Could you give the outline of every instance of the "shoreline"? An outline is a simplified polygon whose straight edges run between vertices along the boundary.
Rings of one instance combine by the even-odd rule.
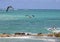
[[[0,39],[4,39],[13,40],[17,39],[15,40],[19,39],[18,40],[22,39],[33,40],[40,40],[47,41],[51,42],[49,41],[53,42],[58,41],[56,42],[60,41],[60,37],[45,37],[42,36],[40,37],[41,36],[37,37],[33,36],[35,37],[31,36],[24,36],[26,37],[23,36],[21,37],[0,37]]]
[[[5,37],[51,37],[56,38],[54,37],[60,38],[60,32],[58,33],[51,33],[47,34],[37,33],[38,34],[30,33],[26,33],[22,32],[24,33],[20,33],[8,34],[6,33],[0,34],[0,38]]]

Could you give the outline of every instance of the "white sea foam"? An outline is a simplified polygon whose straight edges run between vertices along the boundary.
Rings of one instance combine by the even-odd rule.
[[[26,39],[37,40],[49,41],[53,42],[58,41],[59,41],[59,39],[58,37],[56,41],[56,38],[50,37],[39,37],[35,36],[37,37],[33,36],[23,36],[21,37],[0,37],[1,40],[1,38],[4,39]]]
[[[58,27],[56,28],[46,28],[47,30],[52,32],[55,33],[59,33],[60,32],[60,28]]]

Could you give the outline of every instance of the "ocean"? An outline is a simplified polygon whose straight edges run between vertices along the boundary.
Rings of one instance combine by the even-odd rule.
[[[47,30],[48,28],[55,26],[56,28],[59,28],[60,27],[60,10],[59,9],[19,9],[19,10],[12,10],[7,12],[5,10],[0,10],[0,33],[8,33],[8,34],[12,34],[17,32],[29,32],[29,33],[52,33],[49,31]],[[31,41],[31,40],[28,40],[28,42],[30,41],[30,42],[45,42],[45,41],[37,40],[37,41],[34,40]],[[14,41],[14,42],[27,42],[23,40],[23,41],[19,41],[19,40],[18,41]],[[8,41],[5,40],[5,41],[2,41],[2,42],[9,42],[9,40]],[[3,39],[4,40],[4,39]],[[46,42],[47,42],[47,41]]]

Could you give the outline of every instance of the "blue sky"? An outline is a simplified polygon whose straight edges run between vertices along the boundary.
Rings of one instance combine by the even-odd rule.
[[[0,0],[0,9],[4,9],[8,6],[10,5],[14,7],[16,9],[60,9],[60,0]]]

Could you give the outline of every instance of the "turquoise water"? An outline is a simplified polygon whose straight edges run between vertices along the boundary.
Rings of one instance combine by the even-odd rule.
[[[49,33],[50,31],[47,30],[47,28],[52,27],[52,26],[55,26],[55,27],[60,27],[60,10],[52,10],[51,8],[49,11],[48,9],[33,9],[33,10],[32,9],[25,9],[25,10],[24,9],[21,9],[21,10],[8,11],[7,13],[5,10],[0,10],[0,33],[15,33],[15,32]],[[41,42],[45,42],[40,40],[40,41],[38,40],[38,41],[36,41],[36,42],[40,42],[41,41]],[[24,41],[20,41],[18,40],[18,41],[16,41],[16,42],[24,42]],[[30,42],[35,42],[35,40],[34,41],[30,41]],[[8,42],[8,41],[5,41]],[[29,40],[28,40],[29,41]],[[2,42],[3,42],[3,41]],[[14,42],[15,42],[15,41]],[[46,42],[47,42],[47,41]]]
[[[18,10],[10,11],[6,12],[5,10],[1,10],[0,13],[0,33],[9,33],[22,32],[27,32],[38,33],[42,32],[40,33],[48,33],[50,31],[47,31],[46,27],[47,28],[51,27],[55,25],[56,27],[60,27],[60,10],[50,10],[52,9],[48,10],[47,9],[43,10],[42,9],[40,10],[41,9],[36,9],[32,10],[32,9],[25,10],[21,9],[22,10]],[[33,15],[33,16],[32,17],[32,15]]]

